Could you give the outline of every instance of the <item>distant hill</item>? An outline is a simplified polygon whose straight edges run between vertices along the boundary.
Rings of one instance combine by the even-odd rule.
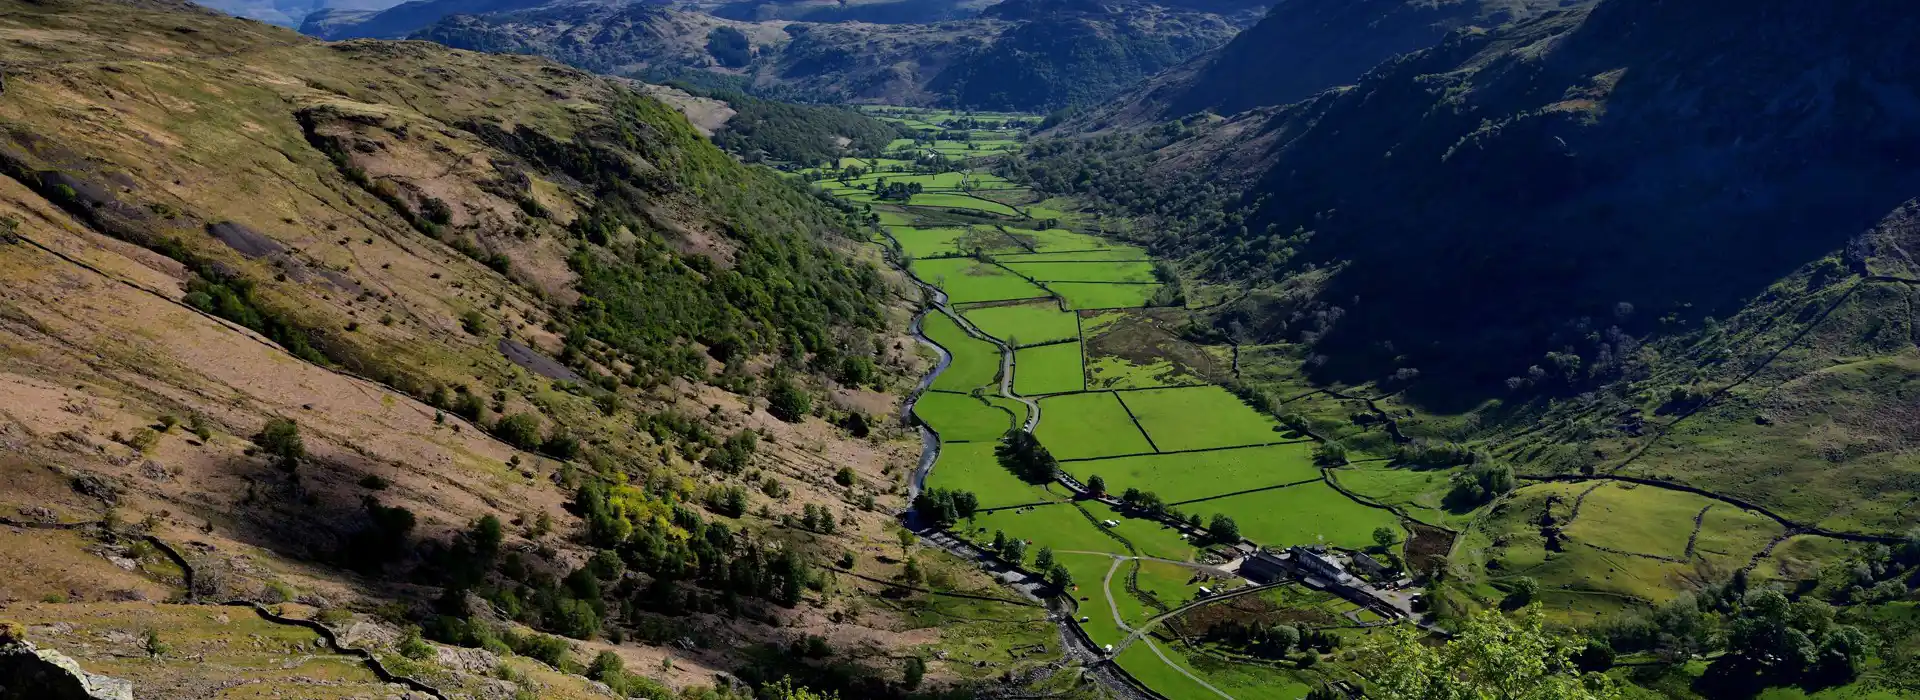
[[[1101,3],[1054,0],[1010,0],[956,21],[903,22],[908,16],[868,16],[905,3],[854,4],[827,14],[747,11],[739,3],[700,10],[631,2],[418,0],[376,14],[326,13],[312,16],[302,31],[325,38],[410,36],[472,50],[543,55],[594,71],[658,80],[680,78],[771,97],[811,101],[846,101],[1042,111],[1106,99],[1144,78],[1222,44],[1258,15],[1259,7],[1242,2],[1190,3],[1185,7],[1135,2]],[[795,22],[785,16],[873,21]]]
[[[197,4],[229,14],[287,27],[299,27],[308,17],[318,13],[356,15],[381,11],[398,4],[399,0],[203,0]]]

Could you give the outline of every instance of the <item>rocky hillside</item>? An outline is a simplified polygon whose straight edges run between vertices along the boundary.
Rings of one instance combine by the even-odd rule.
[[[804,100],[950,106],[987,109],[1046,110],[1104,99],[1148,76],[1223,43],[1259,9],[1234,5],[1200,8],[1141,2],[1110,3],[1022,0],[998,4],[969,19],[918,23],[800,22],[629,2],[532,2],[509,0],[477,7],[460,5],[461,14],[448,16],[448,0],[408,4],[349,22],[319,17],[303,30],[327,38],[410,35],[465,49],[542,55],[593,71],[653,79],[682,78],[770,97]]]
[[[902,337],[904,288],[848,230],[845,213],[712,147],[679,113],[623,83],[536,58],[472,54],[425,42],[322,42],[168,1],[14,3],[0,21],[0,58],[8,67],[0,123],[0,446],[0,618],[25,624],[27,640],[134,684],[140,697],[200,698],[268,678],[289,696],[400,695],[392,677],[406,674],[457,696],[607,697],[717,684],[713,697],[781,676],[869,698],[899,693],[900,650],[939,642],[942,632],[871,600],[900,567],[891,514],[919,446],[896,425],[893,389],[911,384],[925,363]],[[963,683],[979,673],[929,662],[928,683]],[[386,666],[370,672],[356,649],[371,649]],[[795,642],[808,654],[763,653]]]

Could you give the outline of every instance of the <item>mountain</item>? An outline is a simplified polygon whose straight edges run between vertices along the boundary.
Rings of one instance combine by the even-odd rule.
[[[384,10],[397,4],[399,0],[205,0],[197,4],[229,14],[287,27],[299,27],[309,16],[319,13],[332,14],[336,13],[363,14]]]
[[[590,70],[653,79],[677,78],[774,98],[923,105],[936,104],[984,109],[1045,110],[1099,100],[1159,71],[1222,44],[1259,9],[1243,3],[1196,4],[1190,7],[1128,1],[1109,3],[1055,0],[1013,0],[995,5],[966,20],[882,23],[859,21],[797,22],[720,7],[707,11],[634,2],[502,0],[477,6],[452,0],[420,0],[372,15],[316,15],[302,30],[326,38],[410,36],[465,49],[542,55]],[[850,5],[848,12],[877,5]]]
[[[637,85],[536,58],[457,51],[427,42],[325,41],[167,1],[11,3],[0,49],[8,68],[0,129],[0,524],[0,644],[11,665],[22,639],[132,683],[141,697],[211,698],[251,684],[287,697],[415,697],[424,684],[442,697],[665,698],[678,689],[719,685],[721,696],[783,677],[851,697],[898,697],[899,655],[969,626],[893,612],[880,595],[899,574],[895,513],[920,442],[888,416],[928,363],[904,334],[909,285],[883,267],[848,212],[765,169],[741,165]],[[929,554],[917,564],[960,590],[993,592],[972,566]],[[1004,671],[932,663],[925,682],[957,691]],[[1042,609],[1016,606],[994,612],[1053,639]]]

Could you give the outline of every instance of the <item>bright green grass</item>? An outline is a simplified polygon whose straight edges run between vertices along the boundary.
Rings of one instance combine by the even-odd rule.
[[[1122,246],[1099,250],[1089,250],[1074,252],[1032,253],[1015,253],[996,256],[996,260],[1003,263],[1035,263],[1083,261],[1150,261],[1150,256],[1143,251],[1136,248]]]
[[[951,364],[935,379],[931,387],[936,390],[968,392],[975,388],[996,384],[1002,361],[1002,352],[991,343],[969,336],[949,317],[942,313],[928,313],[923,320],[923,330],[927,337],[948,351],[952,356]]]
[[[1307,545],[1321,543],[1345,547],[1358,548],[1373,545],[1372,532],[1378,527],[1388,527],[1405,536],[1396,518],[1391,512],[1359,504],[1325,484],[1318,482],[1210,500],[1183,507],[1186,512],[1203,514],[1224,513],[1234,518],[1244,536],[1267,546]]]
[[[1131,282],[1144,283],[1155,282],[1152,263],[1141,261],[1113,261],[1109,262],[1016,262],[1003,264],[1025,276],[1044,282],[1061,281],[1076,282]]]
[[[1112,393],[1100,392],[1051,396],[1040,400],[1041,418],[1035,434],[1057,459],[1079,459],[1153,452],[1143,434],[1138,431],[1117,398]]]
[[[1089,461],[1062,463],[1062,468],[1083,481],[1096,473],[1103,478],[1109,491],[1119,493],[1130,487],[1153,492],[1169,503],[1316,479],[1320,474],[1311,457],[1312,443],[1301,443],[1184,454],[1144,455]],[[1209,505],[1195,504],[1195,508],[1208,509]]]
[[[955,255],[968,254],[975,250],[999,251],[1011,248],[1013,244],[1007,237],[991,227],[975,226],[971,227],[894,227],[890,229],[895,239],[899,240],[904,251],[915,258],[929,258]]]
[[[1713,501],[1691,493],[1631,484],[1606,483],[1588,494],[1576,519],[1563,529],[1572,540],[1631,552],[1676,557],[1682,556],[1693,527],[1693,517]]]
[[[1046,291],[996,266],[983,264],[969,258],[917,259],[912,264],[913,271],[919,278],[939,287],[949,295],[951,304],[961,304],[1042,297],[1047,296]]]
[[[1109,529],[1130,542],[1138,556],[1153,557],[1178,561],[1190,561],[1197,552],[1196,548],[1186,540],[1181,539],[1178,531],[1155,520],[1126,517],[1112,508],[1098,501],[1083,501],[1079,503],[1098,521],[1113,520],[1120,523]]]
[[[1771,540],[1784,532],[1784,527],[1776,521],[1754,512],[1743,510],[1724,503],[1715,503],[1704,515],[1699,536],[1695,543],[1695,555],[1718,565],[1725,571],[1744,567],[1752,555],[1763,549]]]
[[[996,441],[1013,427],[1013,418],[1008,412],[973,396],[940,392],[928,392],[917,399],[913,412],[940,436],[941,441]]]
[[[1177,649],[1167,649],[1163,646],[1163,651],[1214,686],[1237,700],[1297,700],[1304,697],[1319,680],[1308,672],[1270,667],[1257,664],[1233,663],[1201,655],[1185,655]],[[1346,648],[1358,647],[1359,643],[1347,643]],[[1202,697],[1219,697],[1211,694]]]
[[[1077,604],[1077,615],[1087,618],[1085,622],[1075,621],[1097,645],[1116,644],[1126,636],[1115,621],[1109,601],[1110,595],[1125,595],[1124,590],[1112,591],[1103,586],[1103,581],[1116,560],[1105,555],[1064,553],[1056,553],[1056,561],[1067,568],[1073,578],[1076,589],[1071,593]],[[1114,574],[1115,587],[1121,586],[1121,577],[1125,572],[1125,563],[1122,569]]]
[[[1067,497],[1055,492],[1065,487],[1051,486],[1051,490],[1023,482],[1000,464],[994,454],[995,442],[948,443],[941,446],[941,453],[927,479],[927,487],[968,491],[976,494],[981,508],[996,508],[1048,501],[1064,501]]]
[[[1344,467],[1336,470],[1333,475],[1340,485],[1355,493],[1382,503],[1401,507],[1416,520],[1434,525],[1452,525],[1454,520],[1466,518],[1465,514],[1450,513],[1441,506],[1446,494],[1451,489],[1450,476],[1455,470],[1416,470],[1370,465]]]
[[[1024,229],[1010,229],[1011,234],[1020,239],[1035,253],[1050,253],[1066,251],[1109,250],[1119,249],[1138,251],[1138,249],[1111,243],[1098,237],[1063,229],[1028,230]]]
[[[905,213],[892,209],[876,208],[874,212],[881,226],[888,227],[910,226],[914,222],[914,217]]]
[[[1040,396],[1059,393],[1078,392],[1084,389],[1084,384],[1079,342],[1072,342],[1023,348],[1016,351],[1014,377],[1015,393],[1025,396]]]
[[[963,314],[973,325],[989,335],[1011,344],[1024,345],[1079,338],[1077,316],[1073,313],[1060,310],[1056,303],[1048,301],[1028,304],[976,308],[967,311]]]
[[[1194,599],[1201,584],[1193,581],[1196,573],[1193,569],[1175,564],[1149,560],[1140,560],[1136,582],[1141,590],[1152,595],[1167,609],[1175,608]]]
[[[1146,685],[1162,695],[1175,700],[1202,700],[1221,697],[1213,691],[1182,674],[1159,657],[1148,647],[1148,641],[1143,639],[1129,646],[1119,654],[1115,661],[1118,665]],[[1178,658],[1175,653],[1156,641],[1155,645],[1172,660]]]
[[[1070,308],[1078,310],[1087,309],[1113,309],[1145,307],[1160,289],[1160,285],[1146,284],[1121,284],[1054,282],[1048,284],[1048,288],[1065,300]]]
[[[972,210],[1007,216],[1020,216],[1019,212],[1007,205],[993,201],[963,194],[937,192],[913,195],[907,203],[912,206]]]
[[[1165,359],[1155,359],[1151,364],[1141,365],[1123,357],[1107,355],[1087,357],[1087,381],[1089,389],[1144,389],[1148,388],[1190,386],[1205,383],[1204,379],[1189,372],[1182,366]]]
[[[958,533],[978,543],[990,544],[996,530],[1029,542],[1028,560],[1043,547],[1052,547],[1056,552],[1069,551],[1105,552],[1122,555],[1128,554],[1119,542],[1096,528],[1083,512],[1070,503],[980,513],[954,526]]]
[[[1285,439],[1274,419],[1246,405],[1226,389],[1216,386],[1170,389],[1152,389],[1119,393],[1120,399],[1150,437],[1158,450],[1163,452],[1251,445],[1277,442]]]

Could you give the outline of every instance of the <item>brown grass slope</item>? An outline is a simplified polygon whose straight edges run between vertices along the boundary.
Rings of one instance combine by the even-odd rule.
[[[365,497],[418,515],[417,540],[441,540],[489,513],[509,523],[508,544],[562,574],[590,554],[570,539],[577,522],[564,508],[574,479],[620,472],[666,484],[686,502],[729,479],[694,466],[701,454],[633,429],[640,418],[669,408],[699,418],[721,436],[752,426],[765,434],[751,472],[791,495],[753,500],[773,517],[729,520],[741,531],[818,552],[861,551],[870,563],[889,539],[895,487],[918,446],[891,426],[859,441],[817,417],[790,424],[770,417],[761,400],[680,379],[592,392],[548,376],[633,371],[624,354],[588,340],[578,355],[563,353],[557,324],[579,299],[567,226],[607,191],[518,149],[528,143],[591,143],[632,175],[639,218],[667,238],[671,257],[707,256],[723,271],[740,246],[727,197],[789,197],[708,145],[676,114],[622,84],[538,59],[471,54],[424,43],[320,43],[286,31],[165,2],[14,2],[0,10],[0,60],[7,68],[0,110],[0,215],[11,223],[0,252],[0,517],[23,522],[113,520],[120,530],[148,528],[206,571],[203,594],[271,600],[289,593],[324,606],[370,610],[383,602],[419,603],[437,592],[409,582],[409,560],[369,578],[333,566],[344,538],[366,526]],[[836,583],[836,597],[745,624],[702,614],[673,621],[708,644],[707,650],[620,647],[632,662],[677,685],[707,682],[749,646],[834,627],[838,648],[883,662],[899,648],[939,637],[883,609],[857,611],[860,587]],[[100,554],[133,554],[124,536],[89,528],[70,538],[9,529],[0,560],[33,563],[0,587],[0,617],[27,600],[60,600],[72,610],[34,608],[34,621],[92,614],[85,605],[179,597],[177,569],[119,579],[84,573],[108,561]],[[424,402],[455,386],[483,399],[485,421],[518,411],[537,415],[545,433],[562,426],[586,445],[577,463],[518,450],[484,434],[481,426]],[[311,348],[304,359],[267,335],[186,305],[191,280],[209,273],[251,282],[254,302]],[[249,438],[274,416],[297,420],[309,455],[290,471],[257,454]],[[807,383],[829,399],[821,413],[891,411],[887,394],[812,378]],[[791,533],[773,520],[822,503],[843,520],[837,536]],[[901,383],[919,366],[910,343],[881,332],[882,383]],[[645,109],[658,130],[625,142],[599,141],[617,110]],[[795,226],[834,226],[835,214],[809,204]],[[851,243],[820,239],[827,255],[872,260]],[[855,487],[833,483],[843,465],[859,475]],[[556,522],[550,535],[528,529],[543,514]],[[695,161],[716,179],[689,182]],[[453,678],[486,681],[486,665]]]

